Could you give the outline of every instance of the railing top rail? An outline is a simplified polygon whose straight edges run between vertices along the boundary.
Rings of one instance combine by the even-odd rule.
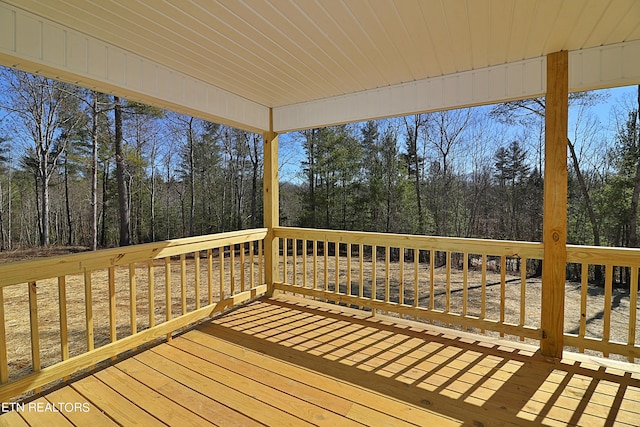
[[[616,266],[635,266],[640,267],[640,248],[603,247],[595,246],[567,245],[567,262],[576,263],[586,263],[600,265],[610,264]]]
[[[267,233],[267,228],[260,228],[170,240],[158,242],[106,249],[34,260],[19,261],[0,265],[0,287],[29,282],[67,275],[77,274],[89,271],[166,257],[239,243],[263,239]]]
[[[291,238],[334,242],[383,246],[412,248],[423,250],[437,250],[476,254],[487,254],[499,256],[509,256],[538,259],[542,259],[543,253],[543,245],[539,242],[531,242],[462,238],[458,238],[367,232],[285,227],[275,227],[274,232],[275,237],[284,238]]]

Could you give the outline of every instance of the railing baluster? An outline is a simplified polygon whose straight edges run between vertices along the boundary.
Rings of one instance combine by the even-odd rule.
[[[292,264],[293,262],[292,268],[293,272],[292,283],[295,287],[297,284],[297,239],[293,238],[292,241],[293,250],[292,257]]]
[[[525,325],[526,315],[526,290],[527,258],[522,258],[520,262],[521,283],[520,292],[520,319],[519,326],[523,327]],[[524,336],[520,334],[520,340],[524,342]]]
[[[172,294],[171,283],[172,279],[171,268],[171,262],[170,257],[164,258],[165,264],[165,299],[166,311],[165,315],[166,317],[166,321],[172,320]],[[172,336],[170,332],[167,335],[167,340],[170,341]]]
[[[352,257],[351,252],[352,246],[351,248],[351,243],[347,243],[347,264],[345,292],[345,294],[349,295],[353,294],[351,292],[351,286],[352,274],[351,263]]]
[[[130,300],[130,331],[132,335],[137,333],[137,318],[136,295],[136,287],[135,268],[135,264],[129,264],[129,278]]]
[[[85,271],[84,274],[85,296],[85,312],[86,328],[87,350],[90,351],[94,349],[94,336],[92,302],[92,280],[91,271]]]
[[[604,343],[608,343],[610,339],[611,311],[612,296],[613,280],[613,269],[614,269],[612,264],[607,264],[605,268],[606,272],[605,285],[604,306],[603,329],[603,333],[602,340]],[[609,352],[603,352],[604,356],[607,357],[609,356]]]
[[[324,281],[323,288],[326,292],[328,289],[328,241],[324,240],[323,252],[324,266],[323,276]]]
[[[481,300],[480,319],[483,320],[486,318],[486,296],[487,274],[487,255],[482,253],[481,266]],[[483,333],[486,331],[482,328],[481,332]]]
[[[224,246],[219,248],[219,272],[220,276],[219,287],[219,301],[225,300],[225,253]]]
[[[446,290],[446,308],[445,312],[450,313],[451,287],[451,251],[446,251],[445,254],[446,276],[446,282],[445,286]]]
[[[240,251],[240,272],[239,270],[240,278],[240,288],[241,292],[245,292],[245,243],[240,243],[239,247]]]
[[[232,296],[236,294],[235,285],[235,245],[233,244],[229,246],[230,250],[230,254],[229,261],[230,265],[229,269],[230,279],[230,287],[231,291],[230,295]]]
[[[32,367],[34,372],[41,371],[40,349],[38,319],[37,298],[37,287],[36,282],[29,282],[28,286],[29,304],[30,325],[31,339]]]
[[[194,251],[194,265],[195,273],[194,271],[195,291],[195,310],[199,309],[201,305],[200,302],[200,287],[201,283],[200,276],[200,251]]]
[[[316,289],[318,288],[317,278],[318,274],[317,259],[317,242],[315,239],[313,242],[313,288]]]
[[[256,242],[252,241],[249,244],[249,248],[250,258],[249,262],[250,278],[250,287],[252,290],[255,286],[255,280],[254,273],[255,275],[254,257],[255,243]]]
[[[6,336],[5,319],[4,296],[4,288],[0,286],[0,384],[5,384],[8,380],[8,366],[7,345]]]
[[[259,239],[258,244],[258,264],[259,272],[258,270],[259,283],[262,284],[266,281],[265,280],[263,274],[264,256],[263,249],[262,251],[263,241]]]
[[[363,299],[364,277],[364,246],[363,244],[359,244],[359,287],[358,296]]]
[[[69,357],[68,325],[67,316],[66,291],[66,276],[58,276],[59,310],[60,337],[61,347],[61,359],[66,361]]]
[[[463,294],[462,298],[463,300],[462,315],[465,316],[467,315],[468,303],[468,253],[464,251],[463,256]]]
[[[213,260],[212,249],[207,249],[207,280],[208,302],[209,305],[213,303]]]
[[[630,347],[635,346],[636,340],[635,341],[636,329],[637,308],[638,288],[638,272],[639,268],[637,264],[631,267],[630,301],[629,322],[628,343]],[[629,362],[634,362],[635,359],[631,354],[628,358]]]
[[[290,283],[288,280],[288,270],[287,261],[288,241],[287,237],[282,239],[283,245],[283,282],[286,283]]]
[[[435,251],[430,249],[430,259],[429,263],[430,273],[430,290],[429,309],[434,310],[435,305],[434,301],[435,297]]]
[[[340,273],[339,256],[340,244],[341,243],[337,242],[334,245],[334,264],[335,276],[334,289],[334,293],[339,293],[339,277]]]
[[[404,267],[405,247],[400,247],[399,250],[399,301],[398,299],[399,304],[404,304],[405,300],[404,291]]]
[[[308,242],[305,238],[303,241],[303,250],[302,254],[303,258],[302,260],[303,266],[302,265],[303,272],[302,285],[305,289],[307,286],[307,276],[308,272],[307,261],[307,242]]]
[[[419,304],[419,299],[420,295],[419,290],[419,249],[415,248],[413,249],[414,263],[414,275],[413,292],[414,290],[413,307],[417,308]]]
[[[390,247],[386,245],[385,250],[385,294],[384,301],[388,303],[390,300]]]
[[[377,299],[377,246],[372,244],[371,249],[372,276],[371,295],[371,300],[374,301]],[[374,309],[371,311],[375,314],[376,310]]]
[[[149,328],[153,328],[155,325],[155,273],[154,260],[152,259],[148,261],[148,269],[147,267],[148,275],[148,287],[149,311],[148,315],[149,321]]]
[[[116,310],[116,306],[115,279],[115,267],[112,266],[108,268],[108,281],[109,303],[109,318],[110,338],[110,342],[115,342],[117,339],[117,329]]]
[[[182,315],[186,314],[187,310],[187,304],[186,285],[187,281],[186,274],[186,255],[181,253],[180,258],[180,273],[181,295],[181,313]]]
[[[581,295],[580,308],[579,335],[580,338],[584,338],[586,333],[587,311],[588,278],[588,271],[589,263],[581,263]],[[579,352],[584,352],[584,347],[579,347]]]
[[[506,256],[501,256],[500,271],[500,324],[503,324],[505,320],[505,314],[506,292]],[[500,336],[504,338],[504,333],[500,331]]]

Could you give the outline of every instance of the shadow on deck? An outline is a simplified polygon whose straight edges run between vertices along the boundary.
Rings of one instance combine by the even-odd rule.
[[[0,417],[0,425],[133,425],[301,425],[347,426],[351,425],[428,426],[459,425],[480,426],[503,425],[537,426],[542,425],[640,425],[640,366],[569,354],[561,361],[549,361],[537,354],[534,347],[442,329],[426,324],[378,316],[304,299],[284,297],[258,300],[211,321],[202,324],[167,343],[161,344],[41,397]]]

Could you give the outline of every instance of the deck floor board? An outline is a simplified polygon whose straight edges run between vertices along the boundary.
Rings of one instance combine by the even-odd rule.
[[[67,412],[16,410],[0,416],[0,425],[182,425],[255,426],[259,425],[392,426],[476,425],[489,426],[636,426],[640,425],[640,366],[569,354],[561,361],[544,359],[532,346],[447,330],[427,324],[395,319],[294,297],[282,296],[253,302],[204,323],[172,339],[40,397],[32,403],[87,403],[92,410]]]

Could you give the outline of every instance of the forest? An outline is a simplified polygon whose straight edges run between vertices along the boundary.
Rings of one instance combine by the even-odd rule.
[[[61,245],[97,249],[262,226],[262,136],[3,67],[0,72],[0,251],[38,246]],[[541,241],[544,156],[544,99],[531,99],[502,104],[305,130],[280,136],[280,218],[281,225],[412,234]],[[640,90],[626,87],[626,96],[612,104],[606,91],[571,94],[568,143],[569,189],[569,244],[637,247],[640,188]],[[609,115],[596,114],[606,109]]]

